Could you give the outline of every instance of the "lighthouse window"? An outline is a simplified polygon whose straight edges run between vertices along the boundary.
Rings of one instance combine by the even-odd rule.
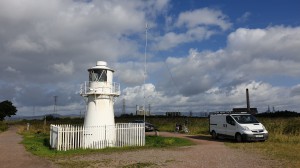
[[[89,80],[92,81],[106,82],[107,80],[107,70],[97,69],[93,69],[95,70],[91,70],[89,74]]]

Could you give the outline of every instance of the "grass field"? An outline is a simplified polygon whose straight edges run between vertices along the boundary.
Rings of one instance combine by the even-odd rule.
[[[233,148],[243,149],[248,152],[253,152],[260,153],[269,157],[283,162],[288,163],[289,167],[300,167],[300,117],[280,118],[269,118],[264,117],[257,119],[264,124],[269,133],[269,139],[265,142],[235,143],[231,141],[226,141],[226,145]],[[38,155],[53,157],[51,156],[64,156],[96,152],[100,152],[96,150],[83,150],[71,151],[69,155],[67,151],[62,153],[51,149],[49,154],[44,154],[42,149],[49,151],[47,145],[47,137],[49,137],[49,123],[62,124],[70,123],[75,124],[83,124],[83,119],[68,119],[64,119],[47,121],[47,125],[45,127],[42,121],[22,121],[24,126],[20,128],[20,132],[22,132],[25,138],[23,142],[28,150]],[[161,117],[147,117],[146,120],[158,127],[159,131],[165,131],[174,132],[176,123],[183,125],[186,121],[191,135],[195,135],[200,134],[205,135],[209,135],[208,118],[197,118],[177,117],[173,118]],[[157,137],[154,139],[147,137],[146,143],[149,144],[145,147],[163,147],[178,144],[177,140],[173,139],[164,139],[162,140]],[[143,118],[129,117],[122,118],[116,118],[116,122],[127,122]],[[117,149],[113,148],[109,149],[101,150],[101,152],[109,152],[123,150],[123,149]],[[31,126],[31,131],[27,132],[25,126],[27,122],[30,122]],[[126,150],[134,150],[134,148],[124,149]]]

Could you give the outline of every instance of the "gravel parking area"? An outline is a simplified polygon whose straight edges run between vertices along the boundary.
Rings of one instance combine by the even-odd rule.
[[[187,138],[190,139],[196,143],[196,145],[186,147],[154,149],[145,149],[141,150],[117,153],[105,154],[100,153],[84,156],[77,156],[71,159],[80,162],[81,161],[86,161],[94,164],[89,164],[90,167],[139,167],[145,167],[188,168],[241,168],[239,167],[248,168],[273,168],[282,167],[283,165],[279,162],[260,155],[226,147],[223,142],[217,141],[212,141],[210,138],[198,136],[187,136],[183,134],[179,134],[163,132],[160,132],[160,136],[167,136]]]

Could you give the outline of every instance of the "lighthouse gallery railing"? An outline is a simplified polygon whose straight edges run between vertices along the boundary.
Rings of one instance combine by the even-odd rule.
[[[63,151],[75,149],[100,149],[108,147],[113,147],[136,146],[145,146],[145,127],[144,123],[118,123],[114,126],[103,126],[91,127],[85,128],[84,126],[62,125],[50,125],[50,145],[51,147],[60,151],[63,150]],[[110,142],[103,139],[103,135],[108,135],[106,134],[110,132],[116,136],[115,141]],[[89,138],[90,137],[89,132],[95,132],[95,129],[100,140],[98,141],[91,142]]]
[[[115,82],[111,83],[107,82],[101,82],[89,81],[85,81],[81,86],[80,93],[81,95],[96,94],[105,94],[116,95],[120,95],[120,84]],[[90,87],[90,83],[97,83],[100,85],[97,87]]]

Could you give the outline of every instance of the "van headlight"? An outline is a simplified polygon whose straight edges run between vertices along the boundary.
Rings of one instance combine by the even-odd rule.
[[[266,127],[265,129],[264,125],[262,125],[263,131],[266,131]]]
[[[250,131],[250,129],[246,126],[242,126],[242,129],[246,131]]]

